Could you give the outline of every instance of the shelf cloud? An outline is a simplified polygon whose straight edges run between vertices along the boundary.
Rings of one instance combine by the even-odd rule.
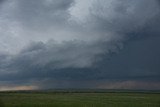
[[[82,82],[94,80],[104,79],[108,81],[118,80],[129,81],[135,80],[138,81],[137,78],[146,79],[152,82],[155,75],[160,75],[159,71],[158,63],[160,60],[158,47],[159,43],[158,43],[160,32],[159,30],[160,26],[160,7],[159,0],[136,0],[132,1],[128,0],[73,0],[38,0],[40,1],[32,0],[13,0],[15,1],[7,0],[0,0],[0,75],[0,81],[8,81],[8,85],[12,80],[14,84],[19,84],[17,81],[24,83],[23,87],[27,83],[34,84],[38,80],[58,83],[57,81],[69,81],[68,83],[74,83],[72,81],[82,81]],[[143,58],[141,54],[146,54],[146,58],[142,59],[140,66],[132,64],[136,59]],[[68,87],[76,87],[76,84],[69,84]],[[139,51],[141,49],[148,48],[146,51]],[[122,66],[126,63],[131,64],[128,66]],[[155,61],[154,55],[159,59]],[[157,76],[155,79],[154,81],[159,81]],[[153,51],[152,55],[148,51]],[[140,54],[133,56],[138,52]],[[118,64],[122,64],[121,68]],[[154,65],[156,69],[152,69]],[[131,59],[130,62],[126,59]]]

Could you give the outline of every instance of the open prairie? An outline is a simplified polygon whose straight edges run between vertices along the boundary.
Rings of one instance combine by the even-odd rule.
[[[85,92],[1,92],[0,95],[0,107],[160,107],[160,94],[158,93],[149,93],[129,92]]]

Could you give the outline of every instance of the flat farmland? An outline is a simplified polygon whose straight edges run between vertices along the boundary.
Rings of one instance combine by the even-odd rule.
[[[116,93],[108,92],[103,93],[89,92],[0,92],[0,107],[160,107],[160,94],[158,93],[145,93],[127,92],[114,92]]]

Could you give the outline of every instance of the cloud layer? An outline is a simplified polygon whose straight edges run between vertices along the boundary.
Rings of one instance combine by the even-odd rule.
[[[81,71],[87,78],[89,74],[96,70],[95,75],[97,75],[99,70],[104,76],[113,74],[111,72],[107,72],[112,65],[108,64],[109,68],[99,66],[104,63],[106,59],[110,58],[113,53],[117,53],[124,47],[124,43],[138,38],[155,38],[159,36],[160,16],[160,8],[158,0],[136,0],[132,1],[128,0],[124,0],[120,1],[116,0],[67,0],[39,0],[38,2],[35,0],[16,0],[12,1],[8,0],[4,2],[0,1],[0,64],[0,81],[11,81],[8,79],[23,80],[29,81],[35,79],[52,79],[56,81],[56,78],[66,79],[67,78],[72,78],[73,80],[79,76]],[[106,77],[98,76],[92,76],[91,78],[96,80],[98,78],[104,78]],[[74,75],[74,77],[65,75],[67,71],[69,75]],[[124,73],[128,75],[129,70]],[[143,75],[143,69],[142,73],[139,73]],[[82,71],[90,71],[88,72],[84,72]]]

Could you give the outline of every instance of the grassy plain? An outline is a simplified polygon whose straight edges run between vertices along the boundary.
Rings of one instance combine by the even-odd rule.
[[[147,93],[129,92],[97,92],[99,93],[93,92],[0,92],[0,107],[160,107],[160,94],[158,93]]]

